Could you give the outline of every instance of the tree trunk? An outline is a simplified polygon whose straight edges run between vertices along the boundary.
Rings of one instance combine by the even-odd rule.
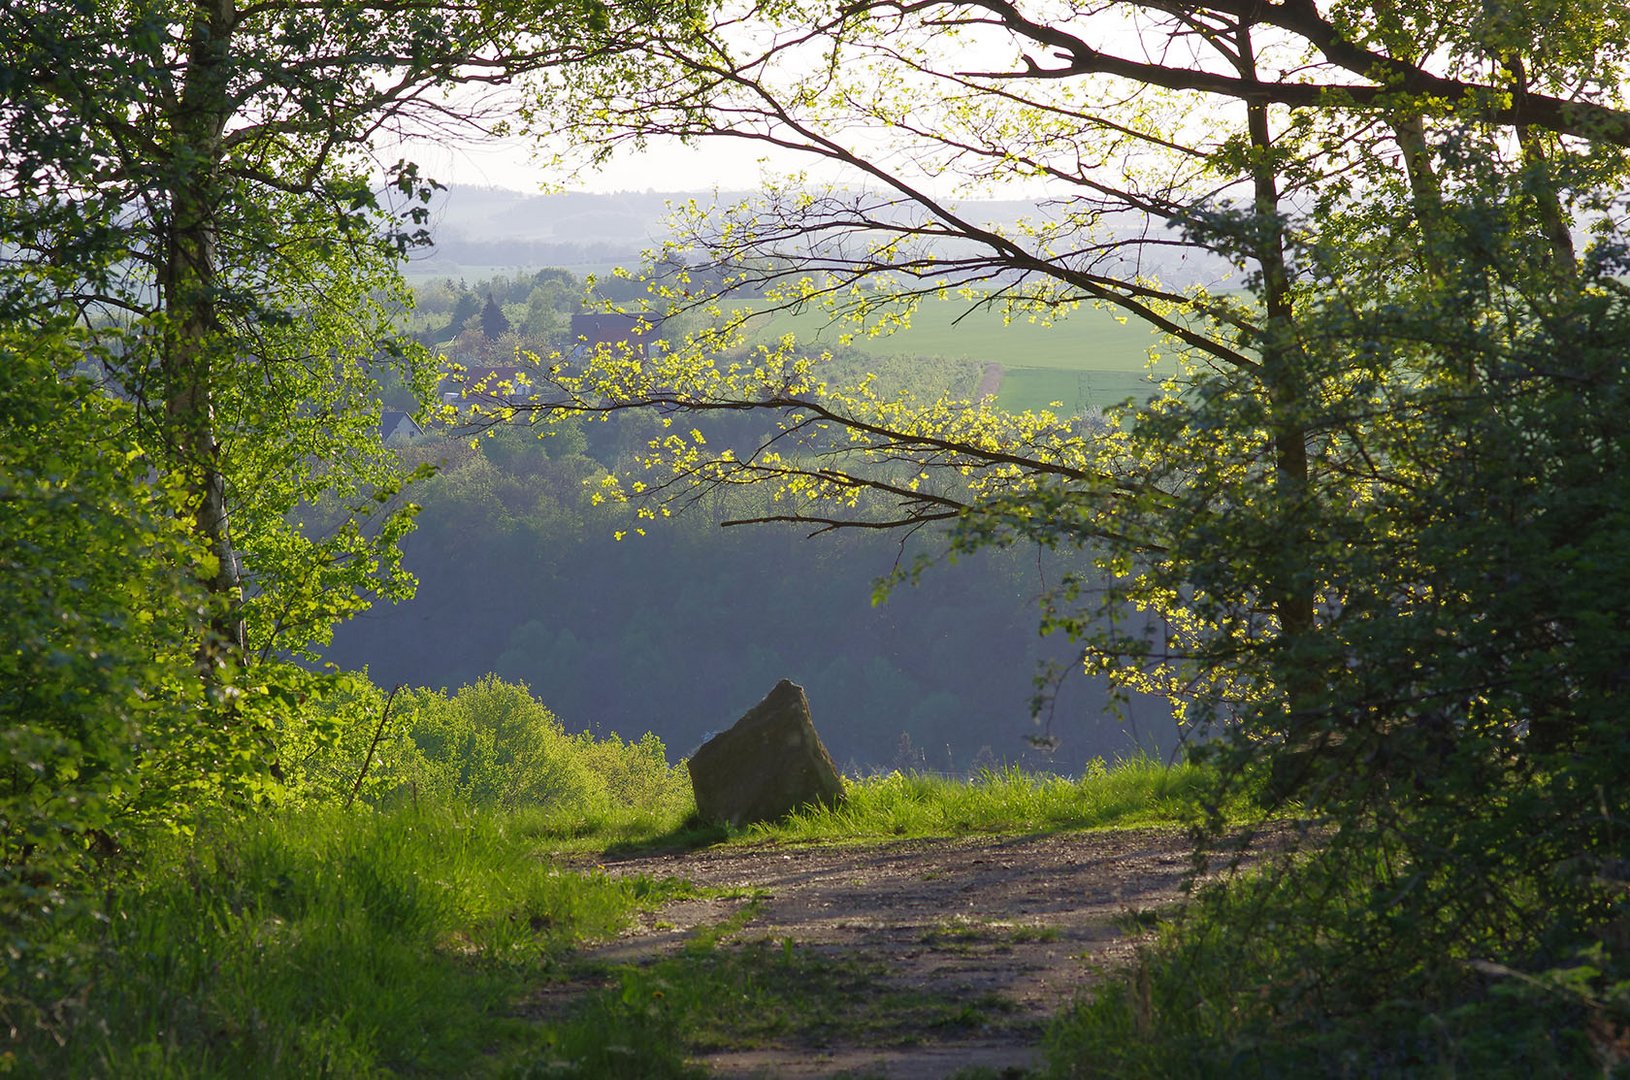
[[[245,648],[240,575],[231,539],[226,484],[212,398],[216,363],[229,359],[220,355],[220,287],[218,267],[218,216],[224,192],[220,168],[226,124],[231,111],[228,89],[230,42],[236,16],[230,0],[204,0],[194,7],[185,79],[172,119],[168,163],[169,222],[158,279],[167,319],[161,340],[159,362],[164,381],[167,448],[189,491],[195,531],[215,560],[202,579],[212,601],[208,625],[198,655],[200,669],[207,672],[224,660],[242,660]]]
[[[1578,284],[1577,254],[1565,212],[1552,177],[1543,135],[1527,124],[1516,124],[1515,129],[1524,162],[1531,171],[1530,192],[1551,250],[1551,262],[1559,283],[1571,288]],[[1521,104],[1528,99],[1529,91],[1526,67],[1520,55],[1513,54],[1504,60],[1510,77],[1513,101]]]
[[[1262,271],[1265,329],[1261,344],[1261,374],[1269,400],[1275,512],[1282,524],[1281,543],[1287,547],[1265,584],[1279,624],[1282,684],[1292,748],[1305,749],[1310,732],[1305,721],[1319,714],[1321,687],[1317,673],[1295,656],[1315,627],[1315,598],[1310,577],[1305,572],[1311,559],[1310,468],[1304,417],[1303,362],[1294,324],[1294,306],[1280,214],[1280,201],[1267,103],[1247,103],[1248,133],[1253,156],[1251,167],[1256,248],[1253,254]],[[1240,71],[1251,77],[1256,76],[1249,23],[1239,27]]]
[[[1412,113],[1392,121],[1394,136],[1401,151],[1402,163],[1410,186],[1414,212],[1420,237],[1422,266],[1431,278],[1441,281],[1446,270],[1440,245],[1443,225],[1443,206],[1441,184],[1432,163],[1430,150],[1426,140],[1424,121],[1420,113]]]

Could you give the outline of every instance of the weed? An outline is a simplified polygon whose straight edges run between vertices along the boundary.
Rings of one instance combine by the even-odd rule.
[[[1008,938],[1012,943],[1042,943],[1060,940],[1060,933],[1055,927],[1024,925],[1013,928]]]
[[[1157,929],[1166,918],[1166,914],[1155,908],[1125,908],[1114,918],[1113,925],[1124,934],[1138,935]]]
[[[1034,925],[1024,925],[1001,921],[975,921],[958,916],[925,933],[920,940],[923,944],[952,951],[973,952],[980,945],[1000,950],[1009,949],[1015,944],[1057,941],[1061,935],[1057,928]]]

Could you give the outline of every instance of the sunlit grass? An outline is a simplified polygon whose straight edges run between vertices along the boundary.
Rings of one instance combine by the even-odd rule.
[[[533,840],[506,815],[446,809],[347,812],[320,808],[240,819],[154,854],[142,876],[128,885],[99,936],[101,973],[83,1001],[65,1003],[51,1030],[24,1031],[16,1062],[25,1074],[129,1077],[475,1075],[498,1068],[506,1053],[536,1043],[542,1033],[509,1017],[514,996],[564,951],[582,941],[616,934],[635,911],[693,891],[680,882],[559,870],[536,856]]]
[[[841,843],[896,838],[950,837],[975,833],[1024,833],[1076,829],[1185,826],[1199,819],[1210,793],[1211,774],[1202,767],[1184,763],[1168,765],[1146,757],[1135,757],[1107,766],[1097,762],[1078,778],[1027,772],[1017,767],[984,772],[967,779],[911,771],[846,779],[846,800],[835,808],[807,807],[777,822],[731,827],[698,821],[688,787],[682,799],[667,791],[659,804],[583,805],[572,803],[519,809],[509,819],[509,828],[535,839],[541,849],[558,854],[637,850],[643,847],[691,848],[720,843],[799,842]]]
[[[1078,779],[1028,773],[1015,767],[960,780],[928,774],[895,772],[848,782],[845,802],[833,808],[813,808],[793,814],[783,822],[752,827],[745,832],[750,839],[804,842],[836,842],[898,837],[954,836],[975,833],[1016,833],[1118,827],[1158,826],[1177,827],[1198,819],[1211,786],[1209,772],[1185,763],[1170,766],[1139,756],[1108,767],[1093,767]]]
[[[531,837],[539,849],[550,855],[593,854],[666,841],[671,846],[694,846],[682,839],[695,833],[697,844],[715,836],[717,830],[699,829],[695,817],[695,805],[687,790],[685,800],[652,807],[631,805],[585,811],[580,808],[560,809],[546,806],[522,808],[511,813],[509,826],[518,833]]]

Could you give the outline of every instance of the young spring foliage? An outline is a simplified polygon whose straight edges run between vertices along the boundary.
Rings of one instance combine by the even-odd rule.
[[[651,261],[648,342],[634,352],[543,364],[536,409],[571,414],[654,408],[671,429],[609,494],[641,499],[658,515],[709,487],[768,482],[785,509],[763,519],[905,529],[948,522],[951,549],[1029,542],[1081,551],[1084,568],[1054,592],[1044,624],[1079,638],[1087,667],[1169,696],[1226,774],[1330,822],[1320,857],[1362,900],[1310,916],[1341,949],[1330,986],[1401,986],[1433,964],[1469,965],[1492,952],[1539,970],[1595,945],[1623,954],[1626,795],[1623,726],[1630,644],[1619,537],[1629,502],[1618,417],[1627,390],[1624,198],[1630,131],[1623,4],[1445,4],[1419,10],[1340,2],[1062,5],[950,0],[920,5],[740,4],[682,32],[645,34],[641,78],[616,84],[616,106],[531,116],[545,138],[566,130],[596,153],[653,135],[758,140],[853,179],[849,187],[785,183],[758,199],[683,218],[680,240]],[[1003,417],[981,402],[883,400],[861,385],[836,386],[795,342],[744,350],[728,293],[743,286],[791,308],[824,307],[839,328],[882,333],[907,324],[917,297],[953,295],[1044,320],[1099,302],[1159,329],[1185,369],[1154,402],[1122,410],[1108,430],[1064,416]],[[1010,184],[1046,193],[1033,219],[999,226],[964,215],[953,197]],[[713,445],[701,417],[744,410],[776,416],[778,432],[747,447]],[[707,310],[717,329],[668,335],[672,315]],[[1362,1010],[1365,995],[1330,992],[1323,1000]]]
[[[0,929],[8,945],[0,961],[32,979],[33,941],[98,893],[97,858],[135,850],[153,825],[188,834],[206,807],[290,799],[282,779],[300,767],[278,748],[333,743],[346,714],[318,706],[345,686],[290,663],[326,641],[335,621],[412,591],[397,548],[416,511],[399,494],[427,470],[407,470],[380,444],[380,394],[388,380],[427,402],[436,375],[431,357],[396,325],[408,297],[396,270],[408,250],[424,241],[434,183],[411,164],[376,160],[378,140],[415,131],[482,133],[493,119],[490,99],[456,93],[578,56],[577,32],[606,23],[595,0],[514,5],[99,0],[0,6],[0,350],[5,396],[0,418],[0,569],[7,595],[1,656]],[[23,995],[17,1009],[43,1016],[55,1003]],[[13,986],[47,985],[9,978],[0,997],[9,1010]]]
[[[451,1],[422,5],[273,2],[240,6],[163,0],[109,0],[77,6],[8,6],[0,17],[0,135],[9,151],[0,179],[0,319],[19,328],[70,320],[98,344],[90,359],[108,392],[135,405],[106,436],[184,494],[192,532],[213,558],[196,566],[212,609],[199,630],[197,663],[204,678],[228,686],[239,668],[320,646],[334,624],[380,599],[401,599],[412,590],[396,549],[415,512],[398,494],[415,477],[379,444],[380,388],[388,380],[428,404],[437,375],[433,358],[398,326],[409,297],[396,271],[409,250],[428,241],[429,202],[439,186],[410,163],[375,160],[381,140],[410,133],[480,136],[496,121],[496,101],[476,90],[572,58],[588,63],[575,31],[605,27],[605,9],[595,1],[497,6]]]

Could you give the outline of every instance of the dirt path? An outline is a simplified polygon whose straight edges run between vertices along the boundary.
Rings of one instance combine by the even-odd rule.
[[[683,877],[701,885],[758,891],[757,911],[732,941],[791,941],[816,951],[879,960],[891,986],[946,1000],[998,1004],[993,1023],[925,1039],[920,1031],[887,1032],[871,1025],[862,1045],[777,1045],[705,1056],[713,1075],[732,1078],[857,1076],[937,1079],[971,1067],[1014,1076],[1036,1061],[1038,1039],[1047,1019],[1094,979],[1097,967],[1129,957],[1134,946],[1125,933],[1129,918],[1177,901],[1189,862],[1187,837],[1172,831],[1120,831],[902,842],[860,847],[743,847],[607,861],[608,873]],[[620,939],[593,951],[591,958],[606,962],[638,962],[677,947],[696,927],[721,922],[749,902],[744,899],[671,904]]]

